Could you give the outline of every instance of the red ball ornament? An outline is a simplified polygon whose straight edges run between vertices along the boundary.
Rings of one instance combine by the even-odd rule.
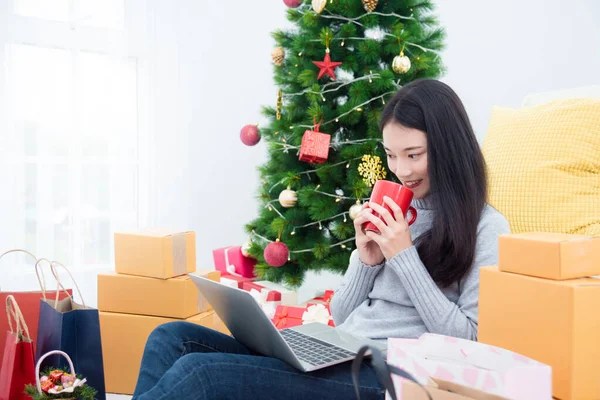
[[[287,246],[283,243],[278,241],[277,242],[273,242],[267,245],[264,251],[264,256],[265,260],[270,266],[275,267],[280,267],[287,263],[289,255],[289,251]]]
[[[286,4],[285,5],[291,8],[295,8],[302,4],[302,0],[284,0],[282,1]]]
[[[248,146],[254,146],[260,141],[261,137],[257,125],[247,125],[242,128],[240,134],[240,138],[243,143]]]

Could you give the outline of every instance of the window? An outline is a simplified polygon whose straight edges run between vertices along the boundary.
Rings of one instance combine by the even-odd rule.
[[[0,239],[1,247],[23,246],[38,256],[53,258],[77,269],[87,266],[107,266],[114,260],[112,231],[136,228],[144,222],[145,214],[140,206],[140,191],[147,190],[139,183],[148,181],[141,166],[147,140],[146,123],[142,122],[148,113],[143,102],[138,102],[139,83],[148,81],[144,76],[144,43],[139,42],[143,25],[143,8],[135,1],[115,0],[0,0],[0,42],[0,146],[3,169],[0,176],[5,183],[0,204],[0,216],[4,222]],[[135,10],[137,18],[126,18]]]

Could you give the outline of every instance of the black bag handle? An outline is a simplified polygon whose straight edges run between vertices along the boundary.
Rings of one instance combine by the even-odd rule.
[[[374,347],[367,345],[360,348],[352,364],[352,378],[357,400],[360,400],[359,381],[360,368],[367,351],[371,351],[372,361],[372,365],[380,382],[382,383],[385,389],[390,395],[393,400],[397,400],[395,389],[392,378],[392,374],[402,377],[419,385],[426,392],[428,400],[433,400],[428,390],[424,387],[409,373],[397,367],[387,364],[380,350]]]

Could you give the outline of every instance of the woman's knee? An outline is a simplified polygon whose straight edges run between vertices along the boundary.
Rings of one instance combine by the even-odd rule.
[[[207,331],[209,328],[183,321],[174,321],[162,324],[155,328],[151,333],[148,340],[164,342],[172,339],[179,342],[186,341],[190,337],[198,338],[202,336],[203,332]]]

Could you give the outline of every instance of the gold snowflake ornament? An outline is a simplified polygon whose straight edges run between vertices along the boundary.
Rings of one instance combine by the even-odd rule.
[[[363,181],[370,187],[374,185],[377,180],[385,179],[386,176],[386,172],[382,165],[382,162],[379,156],[364,155],[361,160],[362,160],[358,167],[359,174],[363,177]]]

